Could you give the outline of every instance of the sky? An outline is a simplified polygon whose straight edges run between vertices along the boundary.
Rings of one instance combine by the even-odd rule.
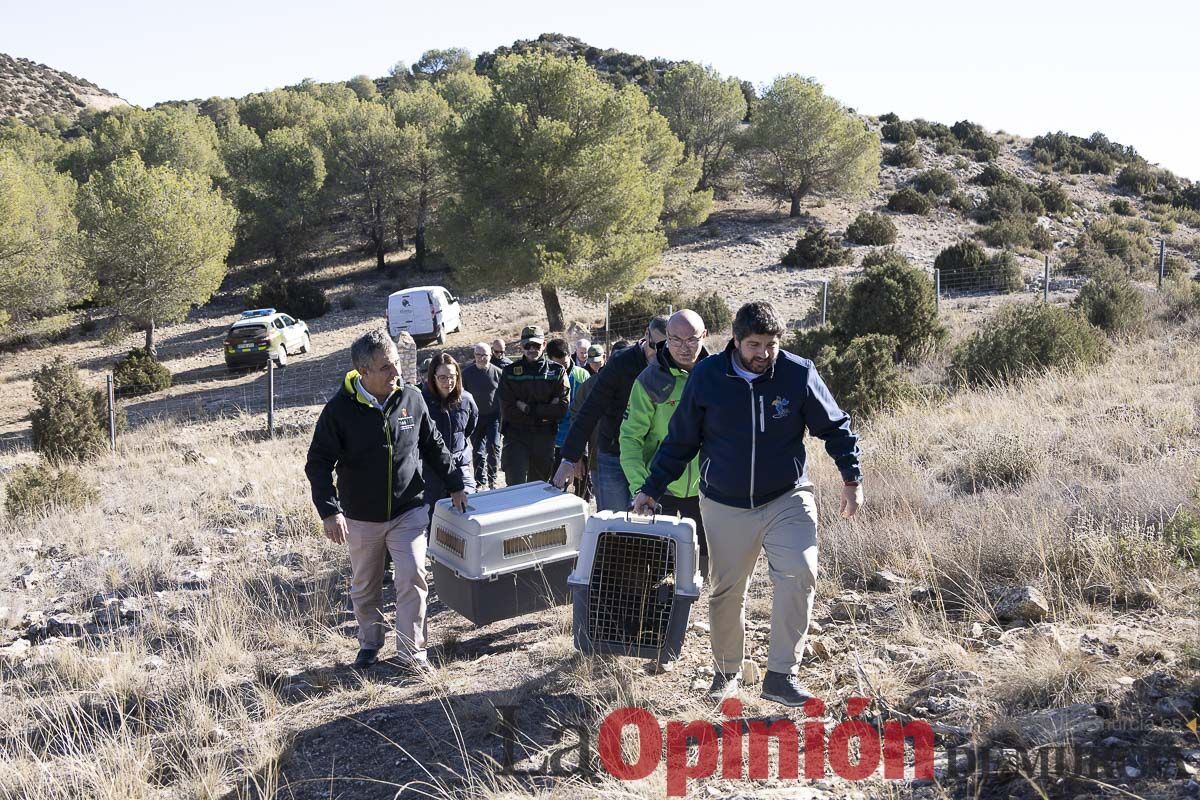
[[[1084,137],[1097,130],[1181,176],[1200,181],[1200,61],[1193,55],[1200,24],[1200,4],[1149,0],[1136,3],[1012,0],[1003,3],[911,2],[639,2],[631,0],[579,3],[546,0],[388,3],[369,0],[343,6],[328,0],[217,0],[183,3],[172,0],[108,0],[102,3],[59,0],[51,11],[27,0],[0,0],[0,52],[29,59],[83,77],[142,107],[164,100],[232,96],[293,84],[307,77],[320,81],[343,80],[361,74],[383,76],[398,60],[412,65],[427,48],[464,47],[475,54],[549,31],[574,36],[594,46],[671,59],[697,61],[761,86],[788,72],[815,78],[841,103],[867,114],[895,113],[950,124],[963,118],[1022,137],[1061,130]]]

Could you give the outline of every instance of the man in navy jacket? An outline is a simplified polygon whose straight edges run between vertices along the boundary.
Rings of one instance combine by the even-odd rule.
[[[823,440],[843,479],[842,517],[852,517],[863,503],[857,436],[852,432],[848,415],[840,409],[810,361],[779,349],[785,326],[769,302],[752,302],[739,309],[733,324],[733,339],[724,352],[704,359],[693,369],[664,438],[651,463],[649,476],[634,501],[634,512],[648,514],[697,453],[700,457],[700,507],[709,547],[711,645],[716,664],[710,695],[718,701],[736,694],[744,654],[744,610],[749,581],[759,550],[766,550],[774,590],[768,668],[762,687],[762,697],[790,706],[799,706],[812,696],[794,675],[804,647],[816,582],[817,556],[817,515],[812,483],[808,479],[803,439],[806,431]]]

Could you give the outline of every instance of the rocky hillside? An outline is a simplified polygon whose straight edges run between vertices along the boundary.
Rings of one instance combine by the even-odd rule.
[[[106,110],[113,107],[128,104],[123,99],[87,80],[33,61],[0,53],[0,118],[12,116],[28,122],[45,115],[64,114],[73,119],[84,109]]]

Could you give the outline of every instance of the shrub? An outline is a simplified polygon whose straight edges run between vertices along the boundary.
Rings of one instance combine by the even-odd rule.
[[[1023,287],[1023,279],[1019,268],[1011,253],[1002,252],[990,258],[980,246],[971,240],[965,240],[942,250],[935,260],[935,268],[940,271],[941,287],[954,290],[982,290],[1015,291]]]
[[[1122,168],[1115,181],[1117,187],[1139,196],[1144,196],[1154,191],[1158,185],[1158,174],[1154,169],[1144,162],[1135,162]]]
[[[313,283],[295,278],[286,278],[277,273],[263,283],[253,286],[247,294],[247,308],[273,307],[298,319],[311,319],[322,316],[330,310],[330,304],[323,290]]]
[[[1155,253],[1149,241],[1149,228],[1142,220],[1126,219],[1114,216],[1091,222],[1077,238],[1074,247],[1077,255],[1095,261],[1101,260],[1096,256],[1109,256],[1120,260],[1130,272],[1145,271],[1154,259]]]
[[[951,372],[959,379],[971,384],[1013,380],[1053,368],[1070,369],[1103,363],[1109,356],[1111,349],[1102,332],[1090,324],[1075,311],[1043,303],[1019,303],[1006,306],[984,323],[982,327],[959,346],[952,359]]]
[[[918,118],[911,121],[911,125],[915,134],[920,138],[933,139],[948,139],[952,137],[949,127],[940,123],[932,123],[923,119]]]
[[[1005,248],[1024,247],[1030,243],[1032,233],[1031,228],[1035,226],[1023,215],[1018,216],[1006,216],[999,219],[977,232],[978,238],[990,247],[997,248]]]
[[[699,294],[685,305],[697,312],[701,317],[710,333],[721,332],[729,328],[732,322],[732,313],[726,301],[721,294],[714,290]]]
[[[1009,173],[996,165],[987,164],[981,172],[970,180],[971,183],[982,186],[989,187],[1013,183],[1018,180]]]
[[[781,261],[785,266],[811,269],[836,266],[849,263],[852,259],[852,252],[842,245],[840,241],[831,236],[822,228],[813,226],[807,229],[804,235],[799,238],[794,246],[782,256]]]
[[[958,186],[957,182],[951,174],[939,168],[933,168],[917,174],[912,181],[913,188],[922,193],[940,196],[956,190]]]
[[[974,199],[969,195],[960,191],[952,194],[948,202],[949,207],[965,216],[971,215],[975,212],[976,208]]]
[[[1000,148],[998,142],[994,139],[978,124],[963,120],[956,123],[950,127],[950,131],[961,144],[963,148],[972,151],[976,161],[989,161],[999,155]]]
[[[990,187],[986,198],[976,211],[976,217],[982,222],[989,222],[1002,219],[1007,216],[1022,214],[1040,215],[1045,211],[1040,199],[1030,186],[1019,181],[1009,182]]]
[[[911,143],[906,142],[888,148],[883,154],[882,161],[884,165],[895,167],[918,167],[922,165],[923,160],[918,149]]]
[[[835,348],[843,342],[840,336],[831,323],[804,328],[797,330],[790,340],[785,344],[785,349],[798,355],[816,362],[824,349],[830,347]]]
[[[871,334],[883,334],[895,340],[892,357],[905,359],[910,358],[945,340],[947,333],[939,321],[933,282],[925,271],[913,265],[902,255],[894,251],[880,251],[864,261],[864,275],[850,285],[846,305],[833,320],[843,339],[851,339]]]
[[[917,137],[911,124],[898,121],[885,123],[881,129],[881,135],[884,141],[895,143],[910,142],[915,142]]]
[[[55,465],[42,461],[35,465],[22,465],[13,470],[5,488],[5,510],[10,517],[40,514],[54,508],[78,510],[96,502],[99,497],[97,490],[90,484],[72,467]]]
[[[1128,199],[1120,198],[1116,198],[1110,202],[1109,207],[1112,212],[1121,216],[1133,216],[1137,214],[1136,209]]]
[[[893,355],[898,345],[895,337],[877,334],[854,337],[842,350],[832,346],[823,347],[815,360],[818,371],[841,408],[854,416],[867,416],[895,407],[913,392],[911,387],[898,370]]]
[[[1200,314],[1200,282],[1188,279],[1186,275],[1180,274],[1170,278],[1164,283],[1165,301],[1165,316],[1168,321],[1177,322],[1184,322]]]
[[[355,295],[349,292],[340,299],[340,307],[344,310],[352,310],[358,306],[358,301]]]
[[[876,246],[892,244],[896,240],[897,232],[895,225],[888,217],[880,213],[866,212],[861,212],[849,226],[846,231],[846,238],[855,244]]]
[[[1035,250],[1045,253],[1051,251],[1054,246],[1054,240],[1049,230],[1038,223],[1030,225],[1030,238],[1029,245]]]
[[[37,371],[33,378],[33,392],[37,407],[31,414],[33,448],[52,461],[83,461],[102,453],[107,448],[107,400],[104,392],[97,389],[89,390],[83,386],[76,368],[60,356]]]
[[[135,348],[124,358],[116,362],[113,368],[114,390],[117,397],[132,397],[148,394],[168,388],[172,385],[172,376],[169,370],[152,356],[143,348]]]
[[[1117,333],[1136,328],[1143,319],[1144,301],[1141,293],[1123,272],[1107,270],[1094,275],[1081,289],[1072,304],[1091,324],[1109,333]]]
[[[928,197],[908,187],[903,187],[889,198],[887,206],[889,210],[904,213],[923,215],[929,213],[932,207],[932,203]]]
[[[900,117],[893,112],[888,112],[879,116],[879,121],[884,124],[894,124],[900,122]]]
[[[615,337],[635,339],[643,334],[649,321],[653,316],[668,313],[669,309],[683,307],[680,292],[673,290],[649,291],[638,290],[626,297],[611,304],[609,311],[611,335]]]
[[[1070,212],[1072,204],[1066,192],[1060,183],[1049,181],[1043,181],[1035,191],[1047,212],[1053,214],[1065,214]]]
[[[1058,132],[1035,137],[1031,145],[1031,153],[1037,163],[1052,166],[1057,170],[1076,173],[1087,172],[1110,174],[1118,163],[1128,163],[1139,159],[1134,149],[1109,140],[1103,133],[1095,132],[1087,139]]]
[[[1015,489],[1037,474],[1042,463],[1041,450],[1016,436],[1006,435],[995,435],[987,440],[973,446],[947,470],[944,477],[960,491],[966,493],[973,493],[987,489]]]
[[[1178,510],[1172,515],[1164,526],[1163,533],[1163,540],[1175,550],[1183,560],[1193,565],[1200,565],[1200,513],[1194,510],[1184,508]]]

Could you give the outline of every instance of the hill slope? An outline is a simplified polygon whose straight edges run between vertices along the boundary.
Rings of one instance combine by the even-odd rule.
[[[128,103],[116,95],[87,80],[27,59],[13,57],[0,52],[0,118],[12,116],[28,122],[41,116],[62,113],[73,119],[84,109],[105,110]]]

